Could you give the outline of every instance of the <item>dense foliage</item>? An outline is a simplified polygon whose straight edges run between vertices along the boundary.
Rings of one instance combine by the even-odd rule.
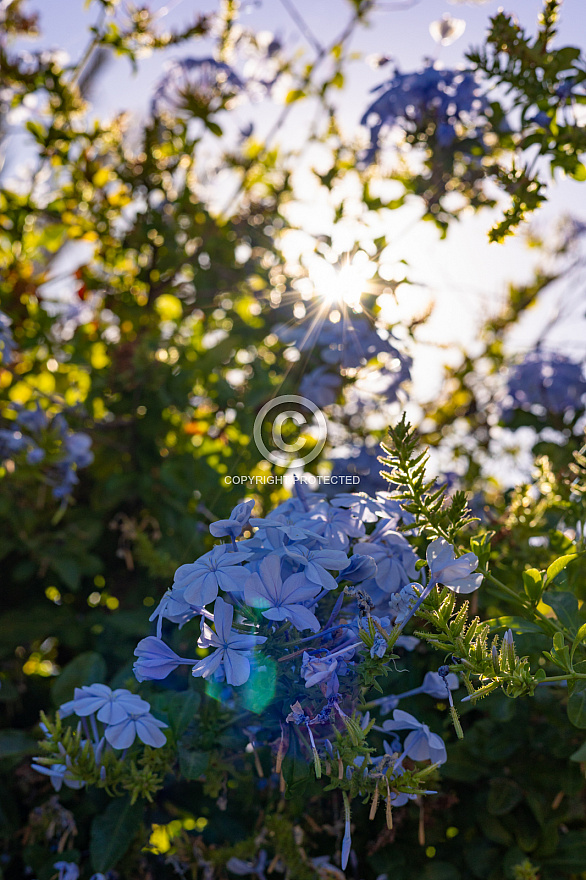
[[[311,46],[311,58],[248,26],[235,0],[171,33],[151,10],[97,0],[88,46],[76,62],[43,47],[36,13],[17,0],[2,5],[0,134],[23,157],[5,167],[0,182],[0,500],[4,578],[0,662],[1,873],[8,878],[251,877],[536,880],[580,877],[586,863],[585,745],[586,644],[584,536],[586,379],[581,358],[542,342],[532,351],[514,352],[510,333],[551,289],[579,278],[584,227],[570,220],[549,247],[532,283],[511,288],[503,310],[490,316],[431,404],[408,399],[422,316],[402,323],[392,305],[411,283],[410,269],[384,228],[388,217],[414,205],[442,236],[465,211],[496,207],[493,244],[514,233],[545,198],[555,169],[584,180],[586,72],[580,49],[555,43],[560,2],[546,0],[535,33],[503,11],[491,18],[485,42],[453,70],[431,62],[409,73],[394,65],[356,114],[357,131],[348,136],[339,111],[356,63],[350,40],[378,11],[371,0],[351,1],[340,33],[315,37],[292,4],[283,4]],[[125,58],[138,75],[146,52],[170,59],[143,115],[100,118],[92,103],[93,88],[112,57]],[[309,237],[298,179],[305,176],[330,213],[328,229]],[[526,449],[520,473],[491,467],[508,445]],[[255,429],[264,411],[263,443],[281,431],[281,456],[265,458]],[[258,103],[275,111],[274,123],[264,137],[256,134]],[[287,149],[288,124],[304,130],[306,148]],[[290,419],[290,394],[304,398],[304,421]],[[323,448],[311,408],[322,410],[328,439]],[[446,18],[434,24],[442,40],[459,26]],[[414,430],[401,415],[405,405],[422,416]]]

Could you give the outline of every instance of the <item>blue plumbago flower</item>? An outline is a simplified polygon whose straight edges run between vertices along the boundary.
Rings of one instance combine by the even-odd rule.
[[[376,657],[383,658],[387,650],[387,641],[379,634],[375,635],[373,644],[370,650],[370,655],[372,658]]]
[[[315,657],[304,651],[303,655],[301,669],[301,675],[305,682],[306,689],[315,685],[322,685],[322,689],[326,698],[339,692],[339,684],[338,673],[343,674],[347,668],[345,663],[342,659],[327,655],[323,657]]]
[[[440,583],[458,593],[469,593],[479,588],[484,576],[479,573],[473,574],[474,570],[478,564],[478,557],[473,553],[469,552],[460,557],[456,558],[454,548],[443,539],[439,537],[428,546],[426,556],[432,582]]]
[[[389,610],[394,619],[394,624],[402,624],[409,618],[414,607],[418,600],[421,593],[421,585],[412,583],[404,587],[398,592],[392,595],[389,604]]]
[[[320,630],[320,624],[314,613],[302,603],[316,598],[319,592],[319,586],[309,581],[305,573],[292,574],[283,582],[281,574],[281,561],[279,555],[270,555],[261,562],[258,573],[252,573],[245,586],[244,594],[246,603],[252,607],[261,609],[263,616],[270,620],[277,621],[289,620],[299,630],[311,629],[314,633]]]
[[[338,397],[342,384],[342,377],[337,373],[333,373],[325,366],[320,366],[315,369],[303,377],[299,389],[299,393],[313,402],[322,409],[335,403]]]
[[[114,724],[124,720],[132,713],[148,712],[151,704],[125,689],[118,689],[113,691],[106,685],[99,683],[74,689],[74,699],[61,705],[58,712],[62,718],[75,713],[78,717],[86,717],[97,713],[97,719],[105,724]]]
[[[246,653],[256,646],[266,642],[266,637],[244,634],[231,629],[232,625],[234,609],[220,597],[215,600],[213,617],[216,632],[202,619],[201,635],[198,641],[198,646],[203,648],[212,647],[217,649],[212,653],[197,662],[192,671],[193,676],[208,678],[218,671],[221,665],[228,684],[237,686],[245,683],[250,675],[250,662]]]
[[[265,518],[251,518],[250,523],[259,529],[255,536],[263,540],[267,540],[271,548],[277,549],[283,545],[285,538],[291,541],[317,540],[324,545],[328,541],[318,533],[318,523],[306,517],[301,524],[300,520],[301,516],[309,517],[306,513],[300,514],[293,511],[289,514],[272,514]]]
[[[505,419],[509,418],[515,409],[533,412],[538,415],[543,415],[544,411],[559,414],[583,408],[586,396],[586,381],[583,364],[573,361],[564,355],[553,352],[536,351],[527,355],[522,362],[510,369],[507,389],[508,395],[502,406],[502,414]]]
[[[129,713],[125,719],[118,723],[108,726],[104,734],[107,741],[116,749],[127,749],[133,744],[137,736],[144,743],[155,748],[159,748],[166,744],[166,737],[161,729],[169,726],[156,718],[148,712]]]
[[[220,545],[202,556],[194,562],[180,566],[175,573],[173,586],[182,592],[182,600],[188,604],[201,607],[213,602],[217,596],[219,588],[225,591],[241,591],[249,574],[245,569],[240,567],[240,563],[247,561],[251,557],[250,553],[240,549],[230,551],[226,545]]]
[[[34,434],[39,434],[48,427],[48,418],[46,413],[37,401],[33,410],[18,406],[16,422],[21,429]]]
[[[354,555],[369,555],[376,561],[377,569],[374,579],[377,585],[383,592],[388,594],[396,592],[415,578],[417,574],[415,566],[417,557],[413,549],[405,537],[398,533],[390,531],[378,542],[363,541],[356,544],[354,548]]]
[[[80,868],[73,862],[63,861],[59,861],[54,863],[53,867],[57,869],[59,873],[57,879],[58,880],[78,880],[80,873]]]
[[[437,672],[428,671],[425,676],[422,684],[420,690],[424,693],[436,699],[445,699],[448,690],[452,691],[458,689],[460,683],[457,676],[453,673],[449,673],[443,677]]]
[[[64,440],[64,444],[67,454],[67,459],[78,468],[84,468],[93,462],[94,455],[90,450],[92,444],[92,440],[90,436],[82,432],[74,432],[65,436]]]
[[[160,639],[153,636],[149,636],[139,642],[134,652],[138,659],[134,664],[133,670],[136,678],[140,682],[147,680],[160,680],[165,678],[180,665],[193,665],[198,661],[194,659],[185,659],[180,657]]]
[[[267,867],[268,858],[265,850],[261,850],[257,858],[253,861],[246,861],[236,857],[231,857],[226,864],[226,868],[232,873],[241,876],[249,875],[253,874],[259,880],[266,880],[265,868]]]
[[[234,71],[227,65],[212,58],[187,58],[171,62],[154,93],[151,106],[151,112],[155,117],[166,116],[178,117],[195,115],[200,117],[204,111],[214,112],[224,107],[229,101],[243,90],[244,84]]]
[[[86,783],[82,780],[76,779],[65,764],[53,764],[49,766],[32,763],[31,767],[39,773],[49,777],[52,785],[55,791],[60,791],[63,785],[71,789],[78,790],[84,787]],[[33,761],[39,760],[39,758],[34,758]]]
[[[459,681],[456,675],[447,670],[445,675],[440,674],[445,669],[441,666],[439,672],[431,672],[426,673],[423,682],[420,686],[398,694],[386,695],[369,702],[369,707],[379,706],[378,707],[381,714],[387,714],[398,706],[400,700],[423,693],[436,699],[445,699],[451,692],[459,687]]]
[[[326,569],[340,571],[347,567],[349,561],[346,552],[327,549],[309,549],[301,544],[285,545],[282,550],[285,557],[295,564],[302,567],[307,580],[327,590],[337,589],[338,583]]]
[[[381,466],[378,460],[379,454],[376,448],[372,448],[365,445],[347,446],[338,448],[332,456],[333,468],[332,473],[333,477],[348,476],[359,477],[361,490],[373,496],[377,491],[386,489],[388,485],[387,481],[380,475]]]
[[[150,706],[147,702],[147,710],[137,708],[126,711],[125,716],[122,720],[108,726],[103,734],[114,749],[128,749],[133,743],[137,736],[146,745],[159,750],[168,741],[161,729],[168,726],[149,712]]]
[[[371,144],[364,158],[365,163],[373,162],[379,147],[382,131],[398,124],[410,131],[415,131],[431,124],[435,125],[435,133],[440,147],[449,147],[456,139],[461,140],[460,130],[464,127],[466,138],[476,137],[481,143],[481,130],[485,122],[483,114],[489,104],[473,74],[455,70],[439,69],[430,64],[423,71],[405,74],[395,72],[391,79],[375,88],[372,92],[382,92],[366,111],[360,123],[369,127]]]
[[[44,460],[46,455],[45,450],[37,446],[32,446],[28,449],[26,458],[28,464],[35,465],[40,464]]]
[[[345,582],[352,584],[358,584],[375,577],[377,569],[376,563],[372,557],[357,555],[351,557],[348,566],[340,572],[336,579],[338,583]]]
[[[28,447],[30,441],[19,430],[11,429],[0,429],[0,458],[7,458],[25,451]]]
[[[384,731],[410,730],[412,731],[406,738],[403,745],[403,756],[407,756],[416,761],[424,761],[429,760],[433,763],[441,764],[448,760],[444,743],[440,736],[431,732],[428,726],[420,722],[413,715],[396,708],[393,713],[393,721],[387,720],[382,724]]]
[[[282,341],[289,344],[293,343],[299,351],[312,351],[318,347],[322,360],[327,364],[335,364],[344,369],[355,369],[365,364],[378,354],[385,353],[393,357],[399,356],[397,349],[385,338],[380,335],[370,319],[363,315],[354,315],[346,314],[343,320],[334,323],[330,320],[314,321],[310,324],[282,325],[276,328],[276,333]]]
[[[335,507],[349,508],[363,522],[376,522],[379,514],[379,507],[371,497],[364,493],[340,493],[331,499],[330,504]]]
[[[180,629],[189,621],[198,615],[207,613],[202,607],[193,605],[186,603],[183,597],[183,590],[179,589],[167,590],[160,602],[148,619],[152,622],[156,620],[157,624],[157,637],[160,639],[162,635],[162,626],[163,618],[178,625]]]
[[[211,524],[209,528],[211,534],[215,537],[229,537],[233,539],[239,537],[249,524],[250,516],[255,504],[255,500],[249,500],[236,505],[227,519],[217,521]]]
[[[363,523],[350,509],[335,508],[325,500],[312,508],[310,518],[299,520],[299,526],[306,528],[312,527],[314,531],[325,539],[332,550],[346,550],[349,545],[349,537],[360,537],[365,534],[365,528]]]

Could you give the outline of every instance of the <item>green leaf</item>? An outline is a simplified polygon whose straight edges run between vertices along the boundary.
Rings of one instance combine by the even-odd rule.
[[[514,634],[535,633],[543,634],[543,629],[536,623],[517,616],[502,616],[504,617],[495,618],[487,621],[492,631],[510,628]]]
[[[559,591],[557,592],[548,592],[544,594],[542,601],[554,610],[558,621],[571,632],[576,632],[580,627],[582,620],[579,615],[578,601],[573,593]]]
[[[487,809],[490,814],[494,816],[500,816],[505,815],[517,806],[523,798],[523,793],[520,787],[514,780],[502,777],[491,780],[489,793],[487,801]]]
[[[79,587],[82,573],[77,558],[58,556],[51,559],[50,567],[59,577],[64,584],[75,592]]]
[[[574,639],[571,649],[571,658],[573,659],[574,654],[578,646],[581,642],[586,641],[586,624],[583,624],[579,629]]]
[[[38,752],[38,743],[34,738],[23,731],[11,729],[0,730],[0,759],[9,758],[19,758]]]
[[[110,803],[103,814],[95,818],[92,822],[90,844],[90,854],[93,871],[105,873],[113,868],[126,852],[136,835],[141,825],[144,808],[143,802],[139,799],[135,804],[131,804],[129,794]]]
[[[290,733],[289,746],[283,761],[282,768],[283,776],[287,786],[287,797],[291,798],[295,795],[303,792],[310,777],[310,764],[306,756],[303,752],[295,731],[293,729]]]
[[[568,700],[567,709],[568,718],[574,726],[582,729],[586,729],[586,680],[581,680],[569,683],[568,688],[570,695]]]
[[[187,780],[197,780],[204,774],[207,768],[209,760],[209,752],[194,751],[180,746],[178,751],[180,770],[181,774]]]
[[[169,695],[162,708],[165,712],[168,718],[169,724],[177,740],[179,740],[195,717],[201,701],[200,694],[195,691],[189,691]]]
[[[52,688],[52,699],[57,706],[73,698],[75,688],[95,683],[104,683],[106,675],[106,664],[102,656],[96,652],[83,652],[67,665],[59,676],[54,682]]]
[[[568,564],[576,558],[578,554],[569,554],[558,558],[547,568],[546,575],[546,583],[550,583],[559,574],[566,568]]]
[[[539,570],[532,568],[522,573],[522,577],[524,585],[525,592],[529,598],[533,603],[537,603],[539,600],[543,591],[543,578],[542,574]]]
[[[586,741],[583,745],[570,756],[570,760],[576,762],[583,763],[581,762],[586,762]]]

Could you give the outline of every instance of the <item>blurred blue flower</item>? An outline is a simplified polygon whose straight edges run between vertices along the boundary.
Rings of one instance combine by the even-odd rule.
[[[263,616],[270,620],[279,621],[288,620],[299,630],[311,629],[314,633],[320,630],[320,624],[313,612],[302,603],[316,598],[319,592],[319,586],[311,582],[304,573],[290,575],[283,583],[281,572],[281,561],[279,555],[270,555],[260,563],[259,572],[251,575],[245,586],[244,594],[246,603],[252,607],[261,609]]]
[[[243,90],[243,83],[234,71],[226,64],[211,58],[184,58],[170,63],[153,96],[151,107],[151,111],[154,116],[188,117],[201,115],[221,109],[229,99]]]
[[[314,403],[321,408],[329,406],[335,403],[337,399],[343,383],[342,377],[337,373],[330,372],[326,366],[320,366],[304,376],[300,384],[299,389],[300,394]]]
[[[193,676],[208,678],[216,672],[222,665],[227,683],[233,685],[241,685],[247,681],[250,675],[250,662],[245,652],[249,651],[256,646],[266,642],[266,637],[244,634],[231,629],[232,625],[234,609],[219,596],[214,603],[214,617],[215,633],[202,618],[201,635],[198,641],[198,646],[203,648],[212,647],[217,649],[197,662],[192,671]]]
[[[488,107],[488,102],[475,78],[474,74],[462,71],[436,68],[431,62],[422,71],[403,74],[398,71],[388,80],[371,91],[381,93],[367,109],[360,122],[370,128],[370,145],[364,157],[366,164],[374,161],[383,131],[397,125],[411,132],[430,125],[435,125],[435,133],[440,147],[449,147],[456,138],[461,139],[460,131],[463,123],[467,138],[474,137],[481,143],[481,129],[484,124],[483,114]]]
[[[78,880],[80,873],[80,868],[73,862],[63,861],[59,861],[54,863],[53,867],[57,869],[59,873],[58,874],[57,880]]]
[[[266,880],[265,868],[267,867],[267,854],[265,850],[261,850],[257,858],[253,861],[246,861],[236,857],[232,857],[227,861],[226,866],[227,870],[239,876],[253,875],[260,880]]]
[[[377,569],[374,579],[377,585],[383,592],[388,594],[396,592],[415,578],[417,574],[415,566],[417,557],[413,549],[404,536],[391,530],[378,542],[363,541],[356,544],[354,548],[354,555],[366,555],[372,557],[376,563]]]
[[[428,726],[420,722],[413,715],[396,708],[393,713],[393,721],[387,720],[382,724],[384,731],[411,730],[403,743],[403,754],[415,761],[424,761],[429,760],[433,763],[441,764],[448,760],[444,743],[440,736],[431,732]]]
[[[583,365],[555,352],[536,351],[527,355],[521,363],[510,368],[507,387],[507,397],[501,406],[502,417],[508,420],[516,408],[525,411],[533,411],[538,408],[537,414],[542,415],[544,411],[562,415],[569,410],[584,409],[586,394],[586,382]]]

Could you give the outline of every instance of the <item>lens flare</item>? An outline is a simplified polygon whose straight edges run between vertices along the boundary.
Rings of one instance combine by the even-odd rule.
[[[309,278],[312,284],[314,292],[319,298],[334,305],[344,306],[357,311],[361,311],[361,296],[371,288],[369,283],[376,271],[376,264],[370,260],[367,254],[360,250],[351,257],[347,256],[335,263],[329,262],[325,259],[316,256],[310,263],[308,267]]]

